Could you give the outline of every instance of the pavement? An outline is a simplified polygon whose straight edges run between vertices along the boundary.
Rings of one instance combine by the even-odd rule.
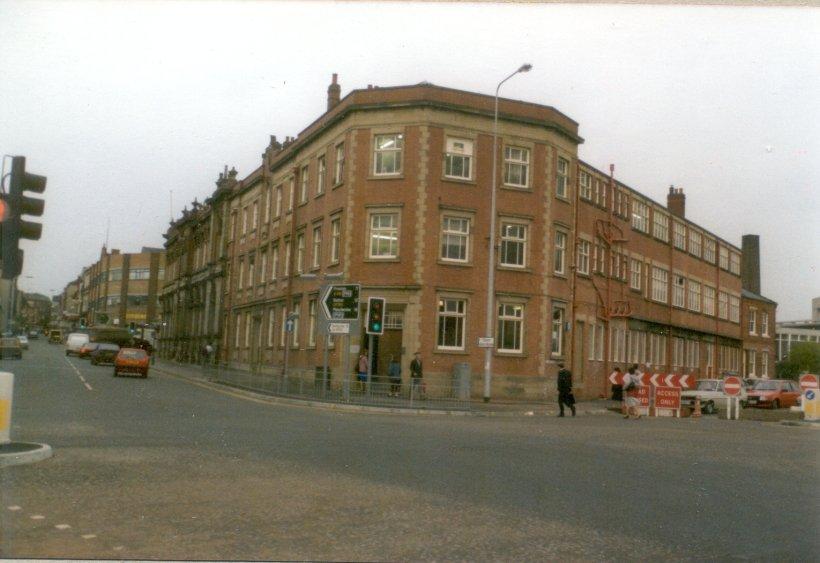
[[[505,402],[493,401],[486,403],[480,400],[472,400],[469,410],[455,410],[428,408],[387,407],[329,402],[306,398],[281,397],[261,392],[243,390],[240,392],[268,399],[273,403],[291,404],[336,410],[380,413],[415,414],[431,414],[457,416],[509,417],[528,416],[556,416],[560,413],[557,403],[534,402]],[[218,387],[229,387],[213,381],[206,377],[199,366],[157,359],[152,368],[165,374],[178,377],[207,386]],[[603,415],[619,412],[620,401],[600,400],[580,401],[576,403],[576,411],[578,416]],[[567,408],[566,415],[572,416]]]

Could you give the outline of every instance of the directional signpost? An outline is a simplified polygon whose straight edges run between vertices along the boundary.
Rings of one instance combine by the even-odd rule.
[[[743,384],[739,377],[733,376],[724,378],[723,385],[724,392],[727,397],[726,403],[727,407],[727,420],[733,419],[739,419],[740,411],[740,395]],[[732,406],[734,403],[734,416],[732,416]]]
[[[321,299],[321,306],[327,320],[335,321],[355,321],[359,319],[359,298],[361,285],[357,284],[347,284],[345,285],[329,285]]]
[[[345,400],[349,399],[350,334],[355,331],[359,318],[361,284],[331,284],[323,287],[320,293],[320,309],[322,313],[319,317],[319,328],[321,333],[325,335],[323,375],[322,380],[322,390],[329,386],[328,372],[329,354],[328,335],[348,335],[348,345],[344,347],[345,353],[344,368],[342,377],[343,385],[343,395]]]

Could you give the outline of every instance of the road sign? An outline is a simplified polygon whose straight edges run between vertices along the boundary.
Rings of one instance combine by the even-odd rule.
[[[293,332],[294,324],[294,320],[292,319],[287,319],[285,325],[286,334],[287,333],[291,333]]]
[[[804,374],[799,379],[801,391],[805,392],[806,390],[813,389],[818,389],[818,376],[813,374]]]
[[[820,392],[816,389],[808,389],[804,391],[801,401],[801,403],[804,415],[804,420],[813,421],[820,420]]]
[[[741,394],[740,393],[743,385],[739,377],[734,376],[730,376],[724,379],[724,390],[725,394],[731,397]]]
[[[328,325],[328,332],[331,334],[349,334],[350,330],[350,324],[343,322],[330,322]]]
[[[655,407],[657,408],[679,410],[681,405],[681,387],[674,387],[660,386],[655,388]]]
[[[329,320],[359,320],[359,306],[360,284],[347,284],[345,285],[330,285],[321,299],[321,308],[325,316]]]
[[[650,385],[657,386],[689,388],[690,386],[691,376],[687,374],[680,375],[678,374],[670,374],[657,373],[653,374],[644,374],[644,385]],[[648,382],[646,380],[648,376]]]
[[[492,337],[479,337],[478,342],[478,347],[483,348],[493,348],[494,346],[494,338]]]

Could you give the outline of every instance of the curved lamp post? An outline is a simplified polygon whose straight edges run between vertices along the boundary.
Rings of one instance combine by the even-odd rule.
[[[496,88],[494,110],[492,177],[490,219],[490,232],[488,262],[488,275],[486,313],[485,335],[488,339],[493,339],[495,264],[496,227],[496,197],[497,175],[497,140],[499,93],[501,86],[508,80],[517,74],[532,70],[532,64],[527,63],[522,65],[514,72],[502,80]],[[495,342],[492,347],[485,348],[484,376],[484,383],[483,398],[484,402],[489,402],[491,394],[492,362],[493,351],[495,347]]]

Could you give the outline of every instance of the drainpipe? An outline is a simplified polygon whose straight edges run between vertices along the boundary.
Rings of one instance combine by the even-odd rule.
[[[605,256],[604,263],[604,269],[606,280],[606,295],[605,312],[606,328],[604,346],[604,374],[602,381],[603,394],[606,398],[607,377],[609,373],[612,326],[611,319],[611,287],[612,265],[612,255],[613,249],[610,241],[606,241],[609,252],[609,257]],[[611,233],[613,215],[614,197],[614,164],[610,164],[609,192],[607,199],[607,212],[609,233]]]

